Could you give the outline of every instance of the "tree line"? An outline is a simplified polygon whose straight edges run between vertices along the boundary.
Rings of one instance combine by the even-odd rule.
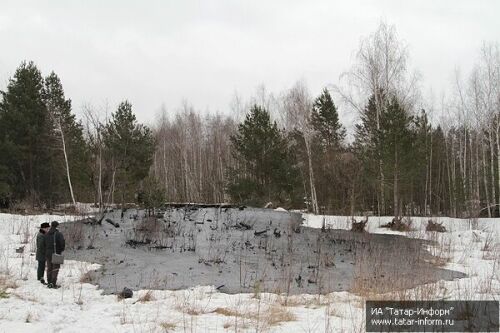
[[[104,202],[124,202],[136,189],[136,185],[148,175],[154,148],[154,139],[151,129],[137,122],[130,103],[123,101],[105,122],[99,122],[91,112],[85,126],[82,121],[77,120],[72,110],[71,100],[66,98],[61,81],[53,71],[45,78],[33,62],[23,62],[16,70],[2,94],[0,106],[0,204],[5,207],[15,203],[22,203],[32,207],[53,207],[59,203],[82,201],[94,201],[102,206]]]
[[[245,103],[236,97],[230,114],[201,114],[186,102],[176,114],[162,110],[151,127],[139,123],[129,102],[124,100],[109,116],[85,106],[82,119],[78,120],[73,113],[71,102],[65,95],[61,81],[54,72],[45,78],[33,62],[22,62],[0,96],[0,206],[24,204],[50,207],[62,202],[90,201],[102,206],[112,203],[138,202],[146,206],[156,206],[165,201],[218,203],[225,202],[262,206],[269,202],[287,208],[306,209],[314,213],[400,215],[498,216],[500,200],[500,56],[498,44],[483,44],[476,66],[464,80],[456,72],[451,96],[443,97],[439,103],[422,98],[419,76],[410,70],[408,46],[398,38],[395,28],[382,23],[377,30],[362,41],[352,67],[342,75],[338,84],[328,86],[313,97],[304,82],[299,82],[277,96],[260,91],[259,96]],[[339,109],[357,114],[357,123],[348,129],[340,122]]]

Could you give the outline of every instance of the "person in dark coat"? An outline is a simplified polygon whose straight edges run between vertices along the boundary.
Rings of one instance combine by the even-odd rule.
[[[57,280],[58,273],[60,268],[60,264],[52,264],[52,255],[54,252],[58,254],[62,254],[65,249],[65,240],[63,235],[57,228],[59,224],[57,221],[53,221],[49,230],[44,237],[45,253],[47,264],[47,276],[48,288],[52,288],[56,289],[60,287],[56,284]]]
[[[36,237],[36,260],[38,261],[37,274],[37,278],[41,283],[45,285],[46,283],[44,279],[45,268],[46,264],[45,249],[44,239],[46,234],[50,227],[50,223],[45,222],[40,225],[40,229]]]

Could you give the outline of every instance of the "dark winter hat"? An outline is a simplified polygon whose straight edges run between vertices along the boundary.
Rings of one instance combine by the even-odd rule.
[[[50,224],[47,222],[45,222],[41,224],[40,227],[41,228],[46,228],[50,227]]]
[[[60,223],[56,221],[52,221],[51,223],[51,227],[57,227],[59,224]]]

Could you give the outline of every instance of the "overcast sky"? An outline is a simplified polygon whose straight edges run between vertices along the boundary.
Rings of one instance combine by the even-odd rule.
[[[257,86],[264,84],[269,91],[279,92],[290,87],[299,79],[307,83],[313,95],[317,95],[323,86],[338,82],[339,75],[350,67],[360,40],[374,31],[381,20],[396,26],[399,37],[409,45],[412,66],[420,72],[425,93],[431,88],[438,94],[450,86],[454,69],[459,66],[466,73],[476,60],[482,41],[500,41],[500,0],[422,0],[404,1],[400,0],[298,1],[287,0],[243,1],[230,0],[198,1],[183,0],[171,1],[18,1],[2,1],[0,5],[0,89],[4,90],[8,80],[22,60],[33,60],[46,76],[53,69],[61,78],[67,96],[73,100],[73,108],[78,114],[84,102],[102,106],[106,101],[113,110],[122,99],[131,100],[139,120],[150,122],[163,103],[168,111],[176,111],[184,99],[200,110],[229,112],[231,100],[236,92],[245,99],[253,95]]]

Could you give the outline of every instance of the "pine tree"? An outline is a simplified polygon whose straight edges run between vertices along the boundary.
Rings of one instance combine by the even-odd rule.
[[[386,193],[392,184],[392,206],[394,215],[398,216],[402,212],[400,190],[411,181],[411,165],[413,161],[413,149],[412,144],[414,136],[412,130],[413,118],[395,97],[388,99],[379,115],[379,123],[377,127],[377,111],[374,98],[371,97],[361,117],[361,123],[355,126],[355,151],[360,161],[362,161],[364,181],[366,185],[365,196],[369,197],[369,191],[376,193],[376,189],[382,185]],[[386,202],[382,202],[382,196],[372,197],[370,206],[374,208],[376,203],[380,214],[387,214],[379,207],[387,207]],[[387,180],[391,178],[392,182],[384,182],[378,177],[380,161],[383,168],[383,173]]]
[[[148,215],[152,213],[155,214],[155,209],[161,207],[165,202],[165,192],[158,180],[153,177],[155,176],[149,175],[145,180],[143,185],[143,189],[138,193],[137,201],[144,206],[144,208],[148,210]]]
[[[369,98],[368,102],[360,116],[360,123],[355,125],[355,140],[353,146],[354,152],[362,167],[361,192],[361,196],[364,200],[361,204],[363,208],[373,211],[377,211],[381,215],[380,206],[380,190],[381,182],[378,163],[381,158],[381,143],[380,132],[377,127],[377,110],[374,96]]]
[[[42,98],[43,80],[41,73],[33,62],[23,62],[17,69],[14,75],[9,81],[6,91],[2,92],[2,100],[0,104],[0,133],[3,150],[8,153],[2,157],[3,173],[7,175],[8,188],[16,200],[30,199],[32,205],[43,202],[51,201],[53,176],[51,172],[50,163],[52,155],[48,144],[51,133],[47,132],[48,117],[47,110]]]
[[[132,111],[132,106],[128,101],[124,101],[119,106],[116,112],[112,114],[111,121],[107,124],[103,134],[105,144],[111,158],[112,174],[111,192],[113,192],[115,187],[121,190],[121,200],[123,204],[126,197],[130,199],[130,195],[136,191],[140,181],[144,179],[148,174],[152,161],[152,157],[154,150],[154,140],[151,132],[149,128],[137,122],[136,118]]]
[[[12,194],[12,190],[11,185],[9,180],[12,176],[12,172],[8,169],[7,156],[9,156],[8,145],[6,141],[7,139],[4,135],[0,134],[0,156],[3,158],[0,158],[0,208],[9,208],[11,202]],[[2,127],[3,122],[1,108],[0,111],[0,133],[4,133],[4,129]]]
[[[64,176],[66,185],[69,191],[71,201],[75,204],[74,184],[81,188],[84,184],[88,186],[88,167],[86,162],[88,156],[86,144],[83,135],[83,129],[80,123],[76,121],[75,115],[71,111],[71,100],[65,98],[64,91],[59,77],[53,72],[45,79],[43,97],[48,113],[50,121],[50,130],[54,135],[54,148],[57,153],[55,157],[54,166],[56,170],[64,170]],[[64,192],[62,188],[58,190]]]
[[[346,134],[344,127],[340,123],[337,109],[326,87],[314,101],[311,116],[311,124],[314,130],[312,155],[315,162],[314,172],[316,176],[318,197],[319,204],[329,212],[346,207],[348,195],[349,186],[344,180],[343,170],[340,166],[340,156],[344,139]]]
[[[9,208],[12,195],[11,187],[10,187],[8,179],[9,177],[9,171],[7,167],[1,164],[0,165],[0,208]],[[0,140],[0,152],[1,156],[6,156],[2,154],[6,153],[5,152],[5,147],[4,149],[3,144]],[[1,118],[0,121],[1,123]]]
[[[412,187],[415,189],[413,195],[413,201],[418,204],[420,211],[415,211],[415,213],[420,213],[425,215],[432,204],[433,198],[432,192],[434,187],[433,180],[434,179],[432,167],[433,161],[437,156],[433,152],[433,131],[425,110],[421,110],[421,112],[414,117],[414,123],[413,134],[414,140],[412,145],[411,154],[415,157],[411,163],[409,172],[412,179]]]
[[[270,116],[267,110],[254,104],[243,123],[238,126],[238,132],[231,138],[233,149],[234,157],[238,162],[238,167],[230,170],[230,183],[228,189],[231,196],[235,201],[260,205],[268,201],[287,204],[296,199],[295,191],[297,187],[298,174],[282,132],[278,128],[276,122],[271,122]]]
[[[322,93],[314,102],[311,117],[311,122],[315,131],[318,133],[317,137],[320,144],[327,149],[338,148],[341,144],[345,137],[346,132],[342,125],[340,124],[337,109],[326,87],[322,92]]]
[[[393,212],[394,216],[400,216],[402,210],[400,193],[402,188],[407,184],[411,178],[410,172],[410,166],[413,161],[412,135],[411,126],[413,121],[413,117],[409,115],[407,111],[398,101],[394,96],[388,102],[384,111],[381,116],[381,131],[380,135],[382,152],[382,157],[387,177],[391,177],[392,181],[393,195]]]

